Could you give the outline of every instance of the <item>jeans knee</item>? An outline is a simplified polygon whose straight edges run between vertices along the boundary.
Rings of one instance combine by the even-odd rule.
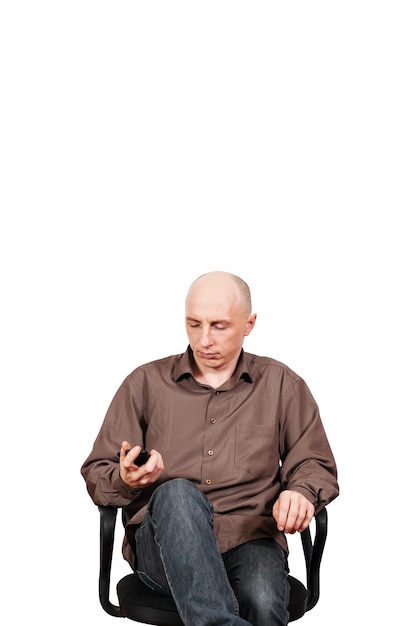
[[[158,486],[153,495],[153,499],[160,497],[164,499],[171,499],[175,501],[184,497],[190,497],[195,491],[199,493],[198,489],[189,480],[180,478],[174,478]]]
[[[240,609],[240,615],[250,623],[258,625],[271,624],[282,625],[288,623],[289,615],[287,608],[288,602],[288,592],[285,585],[280,589],[277,584],[275,589],[271,589],[266,586],[255,586],[252,588],[238,589],[236,595]]]
[[[286,556],[282,548],[276,544],[273,540],[264,538],[247,542],[223,555],[229,578],[240,607],[240,615],[250,623],[256,625],[274,624],[278,625],[287,624],[288,616],[287,608],[289,597],[289,586],[287,578],[287,569]]]
[[[186,479],[176,478],[168,481],[160,485],[155,491],[149,503],[149,508],[153,509],[158,506],[168,507],[170,511],[176,511],[187,514],[186,511],[192,511],[196,508],[203,509],[209,511],[211,517],[213,517],[213,509],[209,500],[193,483]]]

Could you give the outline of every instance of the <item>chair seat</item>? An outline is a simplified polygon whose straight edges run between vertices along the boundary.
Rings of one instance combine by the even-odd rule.
[[[163,626],[184,626],[182,621],[177,613],[176,606],[171,596],[167,596],[154,591],[144,583],[140,579],[136,574],[129,574],[120,580],[117,585],[117,592],[122,615],[136,621]]]
[[[116,587],[122,616],[126,617],[134,621],[161,626],[184,626],[177,612],[175,604],[172,598],[154,591],[141,581],[136,574],[129,574],[120,580]],[[288,576],[291,589],[289,607],[290,621],[294,621],[303,616],[307,609],[308,592],[304,585],[296,578]]]
[[[290,586],[290,597],[289,604],[288,608],[290,616],[290,622],[294,621],[300,618],[304,615],[307,610],[307,606],[309,595],[309,593],[305,586],[297,579],[289,575],[288,578]]]

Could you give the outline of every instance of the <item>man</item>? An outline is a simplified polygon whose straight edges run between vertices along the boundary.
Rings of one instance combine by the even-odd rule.
[[[140,366],[127,377],[114,397],[92,450],[81,470],[95,504],[123,506],[128,520],[123,551],[125,556],[142,580],[154,589],[173,596],[182,619],[188,626],[275,626],[288,624],[287,542],[284,533],[301,532],[307,527],[315,513],[338,495],[336,465],[321,422],[318,408],[304,381],[285,365],[270,358],[245,353],[241,346],[255,325],[256,315],[252,313],[250,291],[246,283],[237,276],[224,272],[211,272],[200,277],[191,286],[186,298],[186,326],[189,343],[187,352]],[[151,452],[148,461],[139,468],[134,462],[144,447]]]

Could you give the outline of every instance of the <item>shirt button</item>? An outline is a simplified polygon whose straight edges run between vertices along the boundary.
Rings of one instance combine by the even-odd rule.
[[[208,453],[209,456],[211,456],[215,453],[214,452],[213,450],[209,450]]]
[[[215,424],[216,423],[216,419],[215,418],[211,418],[210,420],[211,424]]]
[[[212,480],[210,479],[206,479],[205,482],[206,485],[210,485],[212,484]]]

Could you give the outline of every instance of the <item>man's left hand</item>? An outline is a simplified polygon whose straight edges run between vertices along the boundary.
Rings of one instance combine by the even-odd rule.
[[[281,492],[273,507],[273,516],[280,531],[290,534],[304,531],[310,523],[314,515],[315,509],[312,503],[304,496],[300,493],[292,490],[286,490]]]

